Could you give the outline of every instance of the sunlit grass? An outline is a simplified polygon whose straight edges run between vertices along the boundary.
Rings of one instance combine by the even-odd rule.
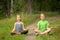
[[[14,24],[16,21],[16,16],[17,15],[13,16],[10,18],[1,19],[0,22],[0,40],[25,40],[23,39],[27,36],[25,35],[13,35],[15,36],[10,35],[10,33],[13,28]],[[37,20],[38,14],[32,15],[34,14],[25,15],[27,14],[20,14],[21,16],[21,21],[24,23],[25,27],[26,29],[26,27],[36,21],[34,20]]]
[[[13,35],[15,36],[10,35],[10,32],[13,28],[14,24],[16,21],[16,16],[17,15],[13,16],[10,18],[1,19],[0,22],[0,40],[25,40],[23,39],[27,36],[25,35]],[[53,27],[53,29],[49,35],[40,35],[36,37],[37,39],[38,40],[60,40],[60,19],[58,18],[55,19],[59,19],[55,21],[56,20],[52,18],[54,17],[57,16],[60,17],[60,16],[58,16],[58,15],[55,11],[55,16],[53,11],[53,15],[52,12],[48,12],[46,13],[46,17],[47,19],[51,18],[56,22],[54,22],[50,23],[50,27]],[[29,25],[33,23],[37,20],[39,20],[39,15],[41,14],[36,14],[38,13],[34,14],[27,14],[29,15],[25,14],[20,14],[21,16],[21,21],[24,23],[25,27],[25,28]],[[51,19],[51,21],[52,21],[52,20]]]

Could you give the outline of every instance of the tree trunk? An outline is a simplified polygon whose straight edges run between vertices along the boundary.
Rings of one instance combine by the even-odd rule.
[[[32,13],[32,0],[27,0],[27,11],[26,9],[27,14]]]
[[[7,15],[5,16],[10,17],[10,0],[7,0]]]
[[[13,10],[13,0],[11,0],[11,7],[10,12],[12,16]]]
[[[13,10],[13,0],[7,0],[7,15],[8,17],[12,16]]]

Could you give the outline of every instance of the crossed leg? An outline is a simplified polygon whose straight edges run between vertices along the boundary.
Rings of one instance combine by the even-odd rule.
[[[47,30],[43,32],[39,31],[41,30],[35,29],[35,31],[34,29],[35,33],[40,34],[46,34],[50,32],[51,30],[51,28],[47,28]]]

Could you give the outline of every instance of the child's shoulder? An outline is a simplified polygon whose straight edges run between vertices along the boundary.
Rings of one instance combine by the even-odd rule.
[[[16,24],[17,24],[17,22],[13,23]]]
[[[19,22],[22,24],[23,24],[23,22]]]
[[[45,22],[45,23],[49,23],[46,19]]]
[[[18,22],[13,23],[16,24],[18,24]],[[23,22],[20,22],[20,24],[23,24]]]
[[[49,22],[46,20],[44,20],[44,22]],[[42,22],[42,20],[41,20],[37,22]]]

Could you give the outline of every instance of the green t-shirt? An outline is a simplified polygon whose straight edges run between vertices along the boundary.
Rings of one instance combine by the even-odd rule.
[[[46,30],[48,25],[49,25],[48,21],[44,21],[40,20],[37,25],[40,31],[42,32]]]

